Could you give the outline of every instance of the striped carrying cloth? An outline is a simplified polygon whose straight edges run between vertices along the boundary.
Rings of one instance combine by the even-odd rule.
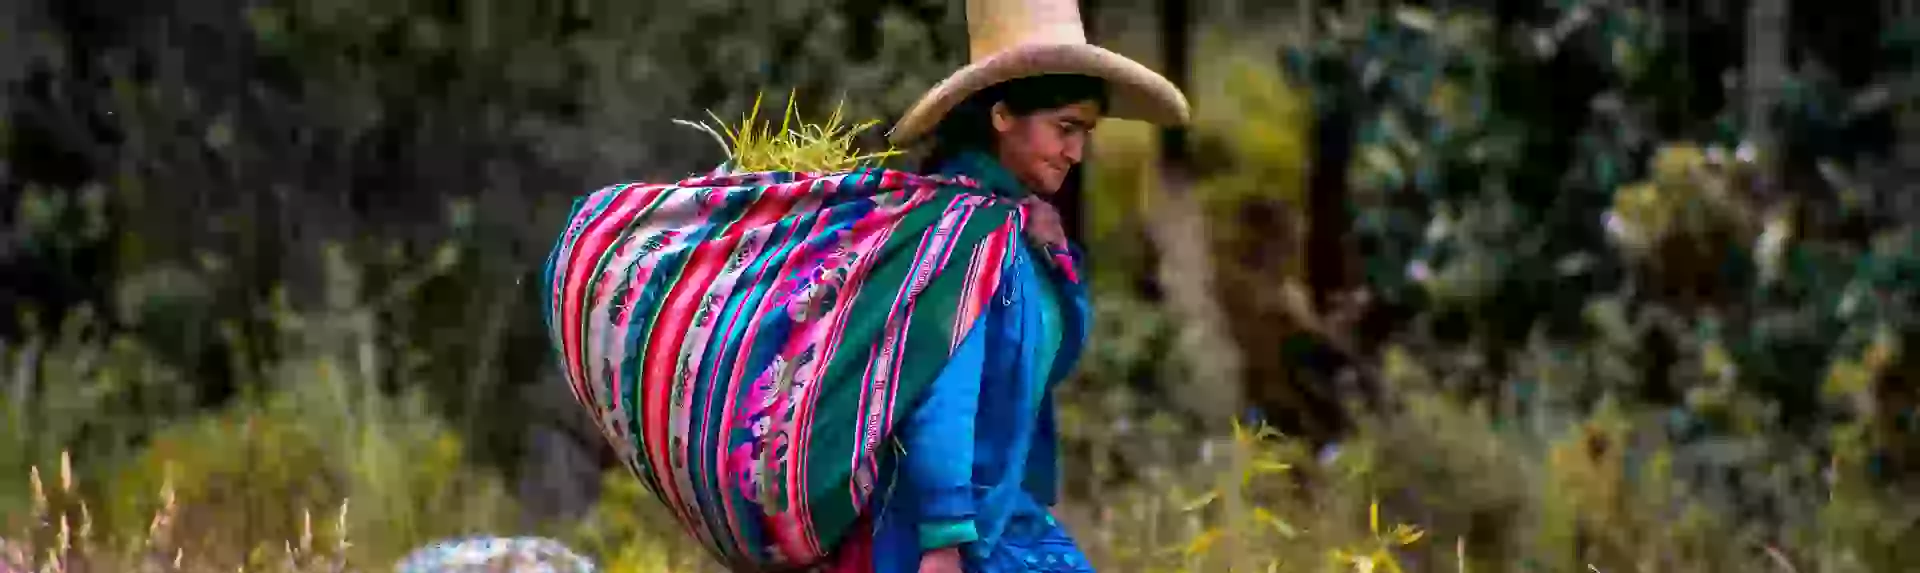
[[[607,187],[578,200],[547,265],[548,327],[573,393],[626,463],[698,541],[736,571],[803,569],[821,564],[865,513],[894,422],[916,403],[996,292],[1003,264],[1017,245],[1025,214],[1015,202],[992,197],[969,179],[925,176],[892,170],[868,169],[830,175],[779,172],[711,175],[668,185],[630,184]]]

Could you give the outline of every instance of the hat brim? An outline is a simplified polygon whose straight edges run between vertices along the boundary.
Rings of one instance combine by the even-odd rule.
[[[1113,118],[1143,121],[1158,125],[1184,125],[1190,117],[1187,99],[1171,81],[1141,64],[1104,48],[1084,43],[1018,45],[962,68],[934,87],[903,115],[887,135],[894,145],[910,145],[924,138],[956,106],[975,93],[1006,81],[1034,76],[1060,74],[1082,75],[1102,78],[1109,83],[1109,104],[1105,114]]]

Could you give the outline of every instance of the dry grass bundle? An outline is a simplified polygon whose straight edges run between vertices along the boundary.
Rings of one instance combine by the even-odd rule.
[[[729,170],[735,172],[775,171],[817,173],[838,173],[876,164],[901,152],[891,147],[879,153],[860,154],[856,148],[856,138],[879,123],[876,119],[850,125],[842,117],[843,104],[837,106],[823,123],[808,123],[798,115],[794,95],[790,92],[786,108],[777,129],[771,122],[761,123],[759,114],[762,95],[757,95],[753,106],[736,126],[730,127],[709,110],[708,114],[714,123],[674,120],[679,124],[695,128],[712,136],[727,154]]]

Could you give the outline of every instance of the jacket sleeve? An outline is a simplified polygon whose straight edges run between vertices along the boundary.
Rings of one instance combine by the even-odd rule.
[[[973,327],[934,382],[923,402],[911,414],[902,430],[906,487],[914,488],[920,519],[919,538],[922,549],[935,549],[959,545],[979,538],[974,519],[977,511],[973,491],[974,435],[985,356],[986,319],[984,315]]]

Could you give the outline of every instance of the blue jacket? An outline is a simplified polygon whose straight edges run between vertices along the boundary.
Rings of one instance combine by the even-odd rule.
[[[1023,242],[1008,262],[995,305],[980,317],[926,395],[896,433],[895,460],[882,470],[887,477],[876,499],[875,562],[877,572],[915,571],[923,550],[959,545],[970,551],[982,551],[995,543],[1010,517],[1021,511],[1041,511],[1058,501],[1059,477],[1056,416],[1051,389],[1071,372],[1085,344],[1089,315],[1084,285],[1066,279]],[[957,158],[946,171],[968,174],[995,192],[1017,197],[1025,192],[992,158],[976,155]]]

